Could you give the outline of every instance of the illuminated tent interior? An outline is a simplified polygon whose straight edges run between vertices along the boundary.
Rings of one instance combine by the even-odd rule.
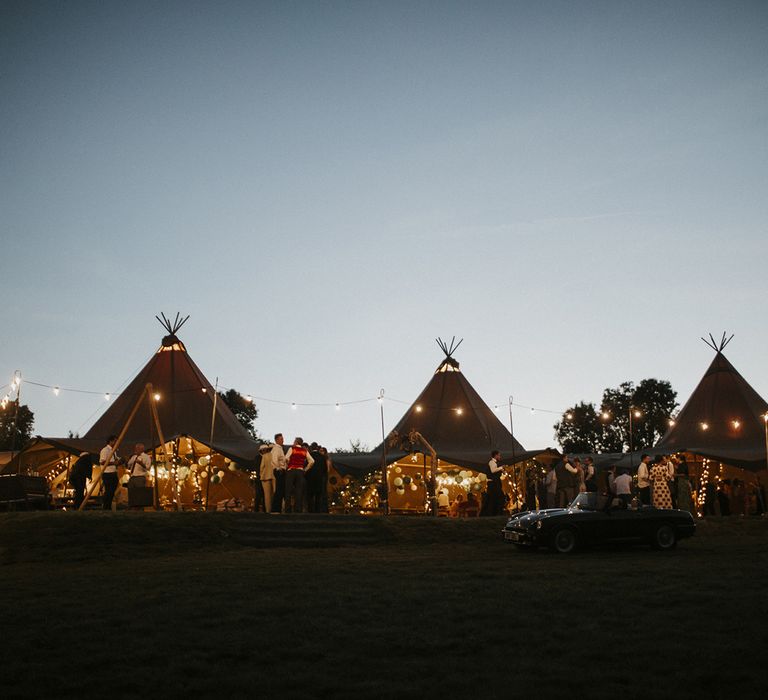
[[[47,478],[52,494],[61,493],[67,482],[69,470],[79,454],[85,450],[97,457],[110,434],[120,435],[133,412],[133,417],[118,449],[118,454],[127,460],[136,443],[144,443],[157,465],[158,481],[156,491],[160,505],[181,504],[201,504],[207,495],[211,504],[234,498],[248,504],[254,493],[248,470],[257,462],[259,444],[239,422],[225,403],[216,397],[215,390],[191,358],[176,333],[187,319],[179,320],[178,314],[173,323],[164,317],[161,322],[168,332],[157,351],[145,366],[82,438],[59,438],[37,437],[5,468],[5,472],[37,473]],[[158,422],[166,444],[161,443],[156,427]],[[155,410],[159,421],[152,419]]]
[[[477,393],[461,371],[459,362],[452,356],[460,343],[448,345],[438,340],[445,357],[426,386],[390,433],[390,438],[398,437],[394,447],[387,444],[386,455],[390,510],[407,512],[425,512],[428,498],[427,487],[431,476],[432,456],[423,444],[404,445],[403,441],[413,430],[422,435],[435,450],[437,457],[436,488],[447,490],[451,500],[459,493],[481,496],[489,470],[488,465],[493,449],[502,451],[502,465],[524,465],[545,451],[526,451]],[[368,454],[331,454],[334,466],[339,472],[360,475],[381,467],[385,444],[381,444]],[[504,487],[508,494],[523,487],[519,482],[521,468],[508,470]]]

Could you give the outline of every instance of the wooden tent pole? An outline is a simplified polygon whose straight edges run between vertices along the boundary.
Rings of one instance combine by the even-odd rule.
[[[154,424],[158,434],[158,438],[163,446],[163,450],[166,456],[167,461],[170,457],[166,445],[156,406],[152,400],[152,385],[147,383],[147,395],[150,405],[150,410]],[[159,497],[157,473],[157,468],[155,464],[155,489],[158,508],[159,506]]]
[[[87,502],[92,495],[94,490],[101,480],[103,472],[106,467],[122,442],[144,397],[141,394],[132,409],[126,422],[107,458],[106,463],[92,482],[90,487],[85,495],[85,497],[78,510],[83,510]],[[147,387],[152,387],[148,383]]]
[[[215,423],[218,392],[218,377],[216,377],[214,391],[211,420],[209,447],[209,461],[206,467],[208,475],[206,482],[206,487],[205,510],[209,511],[209,504],[210,484],[212,476],[211,469],[211,462],[213,449],[213,443]]]

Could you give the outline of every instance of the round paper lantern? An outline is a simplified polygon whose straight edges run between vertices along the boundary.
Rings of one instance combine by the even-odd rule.
[[[201,456],[198,460],[198,464],[203,467],[207,465],[210,460],[210,456]]]
[[[455,477],[455,481],[457,484],[461,484],[463,480],[463,478],[460,474]]]
[[[229,470],[234,472],[235,471],[237,470],[237,464],[234,462],[233,462],[229,464]]]
[[[184,466],[183,466],[178,469],[177,475],[178,479],[183,481],[184,480],[189,476],[190,471],[188,467]]]
[[[224,478],[225,474],[225,472],[221,470],[217,472],[217,476],[218,476],[220,480]]]
[[[478,477],[481,482],[483,482],[487,481],[487,475],[483,473],[480,473]]]
[[[208,474],[208,472],[204,470],[201,473],[200,471],[199,477],[205,479],[203,478],[207,478]]]
[[[231,460],[229,458],[225,457],[224,460],[225,464],[231,463],[230,462]]]
[[[402,495],[406,492],[405,491],[403,487],[398,487],[396,490],[396,491],[398,495]]]
[[[417,472],[413,477],[415,481],[421,480],[422,476],[420,472]]]
[[[220,483],[221,479],[221,478],[218,474],[214,474],[211,479],[211,482],[215,484],[216,484]]]
[[[481,487],[482,488],[480,484],[474,484],[472,488],[473,490],[477,492],[481,491]]]
[[[399,491],[403,484],[403,479],[400,477],[396,477],[393,482],[396,488],[397,486]]]
[[[414,483],[412,483],[410,487],[411,490],[414,491],[418,490],[418,486]]]
[[[403,483],[407,485],[411,483],[412,480],[411,477],[406,475],[402,478]]]
[[[394,472],[395,470],[395,473],[399,474],[403,471],[402,470],[400,466],[396,466]]]

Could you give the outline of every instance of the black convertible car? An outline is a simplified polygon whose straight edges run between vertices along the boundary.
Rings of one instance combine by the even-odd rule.
[[[678,540],[694,535],[696,525],[690,513],[683,511],[642,506],[637,508],[612,506],[606,497],[596,493],[580,493],[568,508],[550,509],[520,513],[509,519],[502,533],[505,541],[523,547],[547,546],[561,553],[569,553],[582,546],[614,542],[635,542],[649,544],[657,549],[666,550],[674,548]]]

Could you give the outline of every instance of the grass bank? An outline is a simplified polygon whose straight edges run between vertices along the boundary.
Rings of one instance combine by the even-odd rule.
[[[198,697],[361,698],[439,697],[508,698],[534,693],[543,696],[716,698],[738,694],[762,695],[766,679],[764,655],[768,614],[764,583],[768,562],[768,522],[739,520],[701,523],[697,536],[664,554],[643,547],[589,551],[570,557],[520,552],[502,542],[498,534],[504,519],[451,521],[416,518],[380,519],[382,545],[328,549],[261,549],[238,546],[221,533],[246,514],[40,514],[0,515],[2,654],[0,681],[4,697],[85,696],[107,693],[115,697]]]

